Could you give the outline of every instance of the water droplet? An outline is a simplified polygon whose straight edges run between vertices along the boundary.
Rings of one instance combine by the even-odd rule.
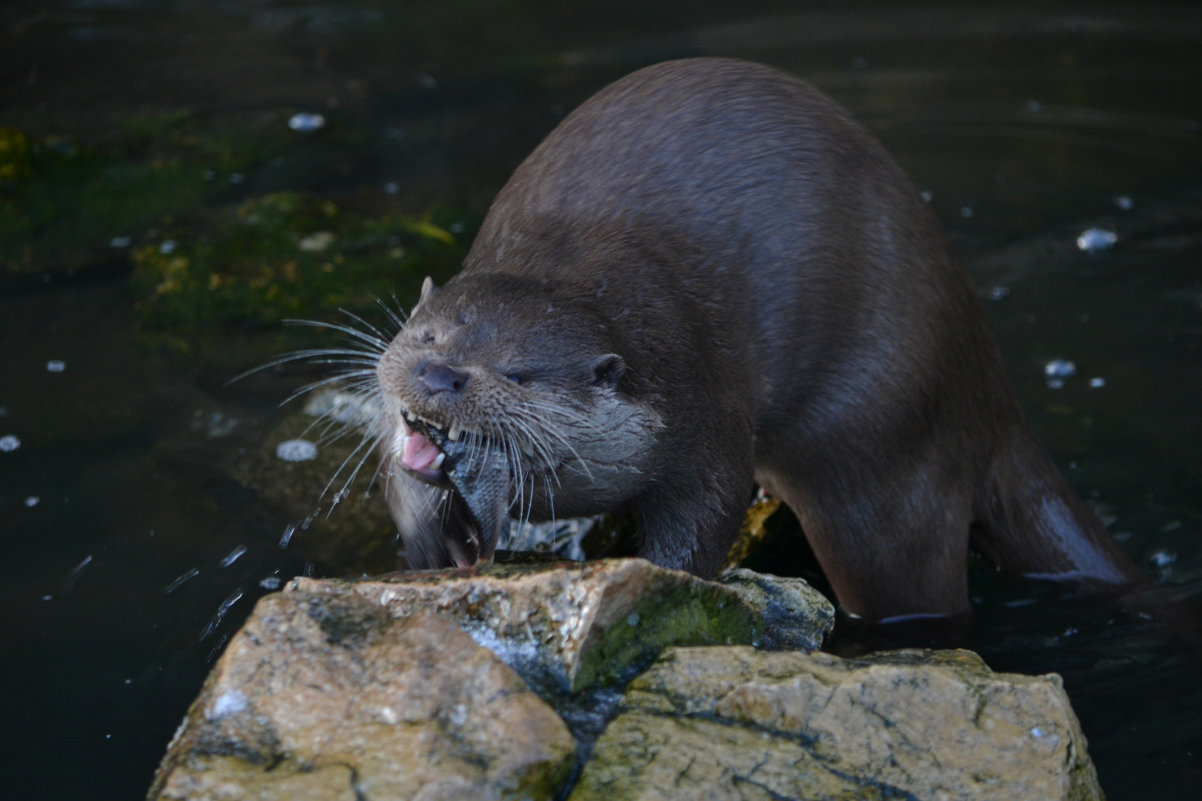
[[[1133,199],[1127,195],[1119,195],[1114,198],[1114,203],[1120,210],[1129,211],[1134,207]]]
[[[126,248],[130,246],[132,239],[130,236],[115,236],[110,239],[110,247],[115,248]]]
[[[177,248],[178,243],[174,240],[167,239],[162,242],[159,247],[159,252],[164,255],[169,255],[174,252]]]
[[[30,496],[24,499],[24,505],[28,508],[32,508],[36,506],[40,503],[40,498],[37,496]]]
[[[206,639],[216,631],[220,626],[229,611],[243,596],[242,590],[236,590],[222,602],[204,629],[199,639],[202,641]]]
[[[60,596],[69,594],[85,571],[93,561],[93,555],[88,555],[65,576],[60,586],[59,591]]]
[[[220,562],[220,566],[224,568],[231,565],[247,552],[247,548],[243,545],[240,545],[235,548],[225,557]]]
[[[45,367],[48,372],[55,373],[61,373],[65,371],[66,365],[64,361],[60,360],[48,360]]]
[[[6,435],[0,438],[0,452],[11,452],[17,450],[21,444],[19,438],[14,435]]]
[[[974,217],[974,211],[971,207],[967,206],[960,207],[960,215],[964,218],[968,219]]]
[[[1042,104],[1036,100],[1029,100],[1027,103],[1027,110],[1032,113],[1041,113],[1043,110]]]
[[[1001,286],[995,286],[990,291],[990,299],[994,301],[999,301],[1009,296],[1011,290],[1007,287]]]
[[[1089,381],[1089,387],[1095,389],[1104,387],[1106,383],[1105,379],[1101,377],[1092,377]]]
[[[193,567],[175,579],[164,588],[165,594],[171,594],[185,583],[199,575],[199,569]]]

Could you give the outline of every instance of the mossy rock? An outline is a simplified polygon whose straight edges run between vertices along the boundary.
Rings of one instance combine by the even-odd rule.
[[[367,217],[345,210],[331,202],[307,195],[282,192],[251,200],[217,214],[205,231],[186,231],[133,249],[134,281],[143,323],[151,328],[182,332],[223,323],[273,324],[288,318],[309,318],[337,310],[364,311],[381,299],[407,300],[426,274],[445,276],[456,269],[463,252],[454,236],[436,220],[394,215]],[[402,286],[405,297],[396,298]]]

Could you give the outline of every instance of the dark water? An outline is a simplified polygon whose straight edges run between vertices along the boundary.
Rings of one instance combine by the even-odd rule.
[[[453,205],[478,215],[510,170],[562,114],[610,79],[649,62],[685,55],[734,55],[767,61],[807,78],[835,96],[877,133],[933,201],[988,303],[987,309],[1034,427],[1071,480],[1166,592],[1198,600],[1202,583],[1202,169],[1202,12],[1187,4],[964,3],[937,9],[880,3],[606,3],[164,2],[81,0],[10,4],[0,11],[0,126],[98,144],[139,114],[189,111],[211,131],[262,114],[324,113],[332,135],[301,140],[234,177],[239,154],[214,148],[209,190],[161,195],[177,227],[208,208],[283,189],[312,191],[348,204]],[[29,249],[22,272],[0,276],[0,437],[17,437],[20,447],[0,451],[0,614],[8,641],[0,658],[10,797],[126,799],[143,794],[167,741],[216,655],[273,577],[347,570],[279,547],[281,532],[311,508],[284,515],[230,476],[241,454],[261,447],[296,377],[271,375],[227,387],[231,375],[258,362],[267,333],[222,331],[179,358],[147,342],[129,285],[127,249],[109,246],[113,237],[144,238],[161,220],[135,213],[133,183],[80,212]],[[1195,799],[1202,779],[1202,659],[1176,634],[1096,602],[1061,598],[974,565],[975,645],[996,669],[1063,674],[1106,790],[1114,798]],[[1094,227],[1117,234],[1116,245],[1096,254],[1077,249],[1077,235]],[[1077,366],[1061,388],[1049,387],[1044,365],[1057,358]]]

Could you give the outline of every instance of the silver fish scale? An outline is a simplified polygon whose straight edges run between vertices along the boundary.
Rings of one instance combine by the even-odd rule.
[[[502,452],[496,448],[485,447],[479,440],[465,438],[457,442],[447,441],[441,444],[450,466],[448,473],[451,482],[471,512],[479,528],[481,556],[492,555],[507,517],[511,487],[508,466]]]

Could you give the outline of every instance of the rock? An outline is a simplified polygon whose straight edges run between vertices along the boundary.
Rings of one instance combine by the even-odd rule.
[[[168,750],[149,794],[151,800],[266,799],[472,799],[549,798],[565,782],[574,763],[575,742],[562,720],[495,656],[443,618],[420,611],[400,619],[381,606],[353,593],[331,594],[288,592],[266,596],[217,664]]]
[[[737,592],[742,600],[761,615],[765,634],[759,646],[768,650],[818,650],[834,625],[834,607],[822,594],[812,588],[804,579],[772,576],[741,568],[725,570],[718,578],[721,583]]]
[[[396,574],[385,579],[344,582],[300,578],[289,584],[289,591],[329,598],[351,594],[400,619],[427,609],[454,621],[461,629],[492,650],[543,694],[572,693],[594,685],[622,684],[670,645],[753,644],[763,636],[763,622],[733,589],[679,571],[665,570],[638,558],[542,566],[488,566],[469,572],[438,571]]]
[[[553,566],[496,566],[470,571],[412,573],[356,582],[296,579],[283,592],[264,598],[214,669],[170,747],[150,791],[151,801],[174,799],[532,799],[563,798],[579,754],[588,754],[568,801],[680,799],[1102,799],[1085,742],[1058,678],[993,674],[977,655],[964,651],[897,651],[848,661],[819,652],[754,650],[746,642],[812,649],[829,628],[833,610],[802,582],[731,570],[719,584],[631,559]],[[658,655],[659,659],[621,693],[621,684]],[[680,643],[743,643],[678,648]]]
[[[1033,677],[992,673],[976,655],[965,651],[938,652],[904,651],[845,661],[825,653],[765,653],[746,648],[673,648],[629,686],[619,714],[602,735],[569,800],[744,799],[928,798],[933,799],[1102,799],[1080,729],[1057,675]]]

